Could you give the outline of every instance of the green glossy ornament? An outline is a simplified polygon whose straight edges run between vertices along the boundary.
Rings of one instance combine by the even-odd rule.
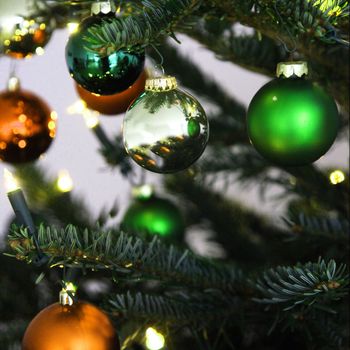
[[[147,233],[151,235],[158,235],[164,237],[169,237],[182,236],[185,230],[185,226],[183,218],[179,210],[173,203],[168,200],[159,198],[155,196],[153,196],[148,199],[136,199],[134,203],[129,207],[122,221],[121,228],[127,232],[140,233]]]
[[[247,125],[249,137],[256,150],[264,157],[274,163],[284,166],[299,166],[309,164],[315,161],[327,152],[336,138],[339,122],[337,107],[333,99],[314,83],[298,76],[292,75],[288,77],[281,77],[271,81],[262,87],[253,98],[249,106],[247,118]]]
[[[122,49],[112,53],[100,53],[93,49],[92,45],[87,40],[91,35],[88,30],[93,26],[98,26],[102,24],[103,19],[107,19],[116,16],[112,13],[104,15],[98,14],[87,18],[81,23],[77,32],[71,35],[66,46],[66,61],[70,74],[75,81],[85,89],[93,93],[101,95],[110,95],[118,93],[127,89],[135,82],[143,70],[144,66],[145,56],[144,51],[140,52],[134,52],[126,49]]]
[[[205,112],[199,102],[191,95],[177,88],[176,78],[171,77],[147,79],[145,91],[131,105],[126,113],[123,123],[123,137],[125,149],[134,161],[143,168],[158,173],[174,173],[186,169],[196,161],[203,153],[207,144],[209,136],[209,125]]]

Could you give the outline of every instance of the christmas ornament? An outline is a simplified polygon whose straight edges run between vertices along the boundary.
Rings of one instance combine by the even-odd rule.
[[[135,162],[145,169],[158,173],[173,173],[187,168],[199,158],[205,149],[209,135],[209,127],[207,118],[202,107],[194,97],[183,91],[177,89],[177,83],[175,77],[162,77],[146,80],[145,92],[138,97],[131,105],[126,113],[123,124],[123,131],[124,145],[128,153]]]
[[[10,78],[8,90],[0,93],[0,160],[15,164],[28,162],[36,160],[42,154],[47,150],[55,136],[56,122],[57,114],[51,111],[47,104],[36,95],[28,91],[21,90],[17,78]]]
[[[76,85],[76,89],[80,97],[86,104],[88,108],[95,110],[105,115],[117,115],[125,112],[133,100],[136,98],[144,91],[146,78],[147,75],[145,71],[143,71],[134,83],[130,87],[123,91],[119,93],[111,95],[97,95],[86,90],[77,84]]]
[[[24,335],[22,343],[22,350],[75,350],[79,349],[90,350],[120,350],[119,342],[113,326],[107,315],[96,307],[85,302],[73,302],[72,298],[67,294],[67,290],[63,289],[60,295],[60,303],[56,303],[49,306],[40,312],[30,323]]]
[[[185,228],[183,217],[177,207],[169,200],[160,198],[154,195],[153,192],[147,192],[143,187],[134,189],[134,194],[135,200],[126,212],[122,221],[121,228],[127,232],[138,233],[146,233],[152,235],[158,235],[164,237],[174,238],[176,236],[182,236],[184,232]],[[146,188],[150,188],[148,185]]]
[[[249,106],[247,120],[248,133],[251,141],[258,152],[267,159],[282,166],[297,166],[304,165],[314,162],[327,152],[336,138],[339,122],[337,107],[333,99],[322,90],[318,85],[302,77],[308,73],[306,62],[284,62],[277,65],[277,79],[273,80],[262,87],[254,97]]]
[[[102,2],[92,4],[92,15],[84,20],[80,25],[76,33],[71,35],[66,47],[66,60],[69,71],[74,80],[85,89],[91,92],[102,95],[111,95],[125,90],[133,84],[143,70],[145,57],[144,51],[140,52],[134,51],[127,49],[122,49],[112,53],[102,52],[97,52],[87,40],[92,37],[89,31],[93,26],[100,26],[104,19],[116,17],[112,2]],[[108,14],[106,10],[109,10]]]
[[[3,52],[15,58],[23,58],[28,57],[35,53],[39,54],[43,54],[43,47],[46,45],[50,38],[53,30],[53,25],[52,21],[40,15],[34,18],[33,15],[35,8],[33,0],[18,0],[14,1],[0,1],[0,52]]]

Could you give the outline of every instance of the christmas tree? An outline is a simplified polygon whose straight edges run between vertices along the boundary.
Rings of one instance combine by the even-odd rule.
[[[327,166],[317,160],[328,152],[333,143],[347,145],[349,117],[349,2],[341,0],[206,0],[110,0],[22,0],[14,2],[3,0],[0,4],[0,58],[10,57],[17,60],[43,54],[45,45],[55,40],[55,34],[74,27],[66,46],[66,74],[71,76],[81,100],[69,109],[70,113],[82,114],[99,144],[99,156],[110,170],[121,175],[115,187],[132,186],[132,198],[121,214],[119,204],[101,210],[97,218],[92,214],[90,203],[75,194],[69,174],[61,173],[57,179],[42,163],[41,157],[56,136],[56,113],[37,95],[23,88],[12,64],[7,88],[0,93],[0,159],[11,171],[5,170],[9,203],[15,211],[4,231],[0,259],[0,349],[111,350],[163,350],[195,349],[202,350],[349,349],[349,271],[347,261],[349,250],[349,173],[343,158],[335,159]],[[268,77],[271,81],[260,88],[248,107],[234,98],[209,72],[205,60],[200,66],[182,53],[180,38],[189,38],[204,47],[218,59]],[[113,139],[98,120],[99,113],[110,118],[123,113],[123,133],[115,129]],[[253,184],[260,194],[244,204],[234,193],[241,190],[243,198]],[[153,173],[159,174],[151,187],[146,179]],[[89,164],[85,171],[94,173],[96,164]],[[79,136],[75,135],[73,146],[79,149]],[[205,241],[205,249],[200,249],[198,241]],[[271,207],[271,188],[275,196]]]

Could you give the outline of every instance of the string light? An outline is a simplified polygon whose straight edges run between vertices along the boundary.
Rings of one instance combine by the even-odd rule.
[[[4,170],[4,178],[5,186],[7,193],[13,192],[19,189],[20,189],[18,182],[10,171],[6,168]]]
[[[76,32],[77,32],[79,25],[79,23],[73,22],[67,24],[67,28],[69,33],[72,34]]]
[[[344,181],[345,179],[345,174],[340,170],[336,170],[332,172],[331,173],[329,176],[330,182],[334,185],[336,185]]]
[[[132,196],[136,198],[143,199],[149,199],[152,195],[154,191],[152,186],[150,185],[145,184],[145,185],[133,187],[132,190]]]
[[[74,187],[72,178],[67,170],[62,170],[58,172],[57,187],[59,191],[64,193],[66,192],[70,192],[73,188]]]
[[[146,339],[146,341],[145,343],[148,349],[151,350],[159,350],[163,348],[165,344],[165,340],[164,336],[155,329],[151,327],[149,327],[146,331],[145,335]]]

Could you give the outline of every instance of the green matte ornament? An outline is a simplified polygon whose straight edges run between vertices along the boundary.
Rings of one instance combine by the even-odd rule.
[[[185,226],[183,218],[179,210],[171,201],[157,197],[153,195],[146,197],[139,195],[128,209],[122,221],[121,228],[127,232],[138,233],[144,233],[152,235],[158,235],[165,238],[172,238],[182,236],[185,230]]]
[[[253,145],[262,156],[276,164],[284,166],[300,166],[312,163],[326,153],[333,143],[336,137],[339,125],[339,117],[337,107],[333,99],[328,95],[316,84],[304,78],[307,73],[307,66],[305,62],[288,62],[279,64],[277,72],[280,77],[271,81],[262,87],[253,98],[249,106],[247,118],[247,127],[250,140]]]
[[[126,113],[123,124],[123,136],[125,149],[136,163],[147,170],[158,173],[174,173],[186,169],[198,159],[205,149],[209,136],[209,124],[205,113],[199,102],[191,95],[177,88],[177,83],[175,77],[161,77],[159,78],[147,79],[145,90],[131,105]]]
[[[135,82],[143,70],[145,58],[144,50],[138,52],[127,49],[121,49],[112,53],[98,52],[89,41],[91,34],[89,31],[93,26],[100,26],[106,19],[116,17],[113,11],[108,13],[97,13],[85,19],[79,26],[77,32],[71,35],[66,46],[66,61],[71,77],[80,85],[85,89],[93,93],[101,95],[110,95],[118,93],[127,89]],[[102,1],[101,6],[106,3]]]

